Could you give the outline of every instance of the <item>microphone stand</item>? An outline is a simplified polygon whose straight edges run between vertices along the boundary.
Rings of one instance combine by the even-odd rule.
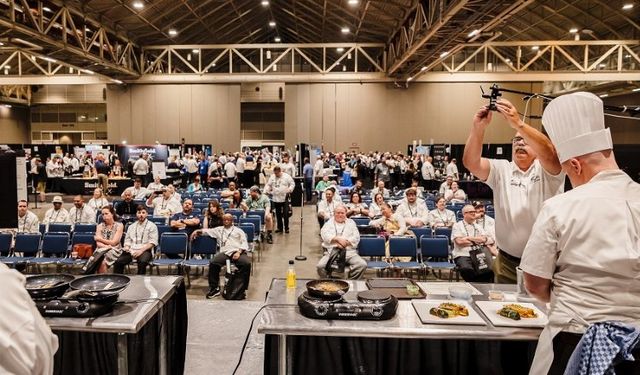
[[[300,261],[306,261],[307,257],[303,255],[302,250],[302,245],[303,231],[302,233],[303,225],[303,212],[305,200],[304,197],[304,179],[303,177],[303,181],[301,184],[301,197],[300,218],[300,225],[299,246],[299,255],[295,256],[295,260]]]

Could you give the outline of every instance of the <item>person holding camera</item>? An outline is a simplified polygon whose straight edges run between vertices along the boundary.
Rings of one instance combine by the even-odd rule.
[[[162,217],[171,217],[175,213],[181,211],[181,206],[178,200],[172,198],[172,193],[170,189],[162,189],[161,191],[157,191],[150,195],[146,203],[148,207],[154,207],[153,216]]]
[[[284,228],[284,233],[289,233],[288,195],[293,192],[295,184],[291,176],[283,172],[280,166],[275,166],[273,170],[274,173],[270,176],[264,190],[266,194],[271,194],[276,216],[277,228],[276,233],[282,233]]]
[[[478,261],[478,257],[481,252],[483,257],[489,255],[484,251],[484,247],[489,243],[489,239],[482,227],[478,226],[475,221],[476,215],[476,209],[471,205],[466,205],[462,208],[463,220],[462,220],[453,225],[451,237],[454,245],[452,255],[461,275],[466,282],[493,282],[494,275],[489,266],[486,258],[484,268]]]

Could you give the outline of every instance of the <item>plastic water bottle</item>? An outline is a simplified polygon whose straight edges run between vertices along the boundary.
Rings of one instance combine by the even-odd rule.
[[[295,289],[297,284],[296,273],[293,260],[289,260],[289,266],[286,275],[286,287],[289,289]]]

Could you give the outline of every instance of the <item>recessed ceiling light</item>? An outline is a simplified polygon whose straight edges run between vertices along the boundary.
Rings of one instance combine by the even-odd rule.
[[[12,105],[8,104],[4,104],[2,105],[6,108],[12,108]]]
[[[122,140],[121,144],[122,143],[124,145],[128,144],[127,143],[127,141],[126,140]]]
[[[629,10],[633,8],[634,6],[634,4],[630,3],[626,4],[624,4],[622,8],[624,10]]]
[[[48,7],[44,6],[46,7],[43,7],[43,10],[48,12],[52,12],[52,10]]]
[[[599,95],[600,98],[604,98],[608,97],[608,94],[603,94]]]
[[[134,1],[132,4],[135,9],[140,9],[144,8],[144,3],[141,1]]]
[[[8,70],[12,67],[9,65],[5,65],[4,68],[6,70]]]
[[[112,79],[112,82],[119,84],[123,84],[123,81],[116,79]]]
[[[480,33],[480,30],[476,29],[474,30],[468,34],[469,39],[470,38]]]
[[[509,62],[510,64],[511,60],[510,58],[506,58],[505,60],[508,64]]]
[[[605,68],[606,66],[606,64],[602,63],[601,62],[598,66],[601,68]]]
[[[539,46],[532,46],[531,49],[535,51],[539,50]]]
[[[56,60],[55,59],[48,57],[40,57],[44,60],[50,62],[54,62],[55,64]]]
[[[428,68],[425,66],[424,66],[420,69],[420,71],[424,71]]]
[[[357,5],[359,4],[359,0],[348,0],[348,5],[355,6],[353,5]]]
[[[571,33],[577,33],[578,31],[578,29],[576,28],[572,28],[568,31]]]
[[[640,90],[640,88],[636,88],[631,91],[633,92],[639,92]]]
[[[407,80],[407,82],[411,82],[409,81],[413,80],[413,77],[408,77]]]
[[[261,3],[261,5],[266,7],[267,6],[269,5],[269,1],[267,0],[262,0]]]
[[[275,27],[276,26],[276,22],[274,21],[270,21],[268,25],[271,27]]]
[[[340,47],[336,48],[336,51],[340,53],[343,52],[344,52],[344,48],[343,47]]]
[[[440,55],[440,58],[442,58],[446,57],[449,53],[448,51],[444,51],[446,52],[442,52]]]
[[[201,51],[198,49],[194,49],[193,48],[192,53],[197,54]]]
[[[350,31],[351,30],[347,27],[342,27],[341,30],[342,33],[345,34],[349,33]]]
[[[176,36],[178,34],[177,30],[173,29],[169,29],[168,34],[171,36]]]
[[[5,44],[2,42],[0,42],[0,46],[3,46]]]
[[[275,37],[274,40],[276,43],[280,43],[281,42],[281,38],[279,37]]]

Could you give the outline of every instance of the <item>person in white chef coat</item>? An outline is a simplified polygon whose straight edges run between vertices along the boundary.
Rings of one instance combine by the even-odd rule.
[[[533,226],[531,235],[524,250],[521,265],[526,289],[541,302],[550,302],[549,322],[541,334],[530,374],[563,374],[573,350],[588,326],[598,322],[615,321],[640,328],[640,186],[619,168],[615,160],[610,132],[604,125],[603,103],[595,94],[579,92],[557,98],[550,102],[543,114],[543,124],[557,150],[559,160],[573,186],[573,190],[549,199],[544,204]],[[619,373],[640,373],[640,348],[633,352],[637,361],[624,363],[634,368],[629,372],[615,370]]]
[[[0,263],[0,285],[2,285],[2,302],[0,306],[0,363],[0,374],[31,375],[39,375],[52,374],[54,365],[54,355],[58,348],[58,340],[38,311],[33,301],[25,289],[25,276],[15,270],[11,270],[4,264]]]

